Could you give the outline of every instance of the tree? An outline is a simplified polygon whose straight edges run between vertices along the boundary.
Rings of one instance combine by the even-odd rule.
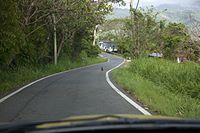
[[[1,2],[0,7],[1,11],[0,12],[0,22],[1,20],[0,27],[0,65],[5,67],[11,64],[14,58],[15,59],[17,54],[19,54],[21,48],[23,43],[23,34],[21,30],[20,24],[18,23],[20,19],[20,12],[18,9],[16,0],[9,0]]]
[[[92,45],[88,43],[92,40],[92,32],[95,26],[99,24],[103,23],[106,14],[107,14],[112,10],[112,6],[111,2],[122,2],[122,0],[100,0],[96,3],[89,0],[83,0],[79,1],[75,0],[32,0],[9,0],[5,2],[2,2],[0,10],[1,10],[1,14],[0,18],[3,23],[1,23],[1,34],[0,32],[1,37],[0,56],[1,66],[5,65],[6,66],[20,64],[45,64],[53,59],[53,37],[54,31],[53,27],[57,26],[56,27],[57,33],[57,37],[58,49],[56,52],[60,56],[69,56],[74,58],[78,58],[83,50],[88,48],[95,49],[92,47],[82,45],[84,41],[84,45]],[[53,13],[56,19],[56,23],[54,25],[52,17]],[[85,50],[89,52],[86,54],[91,54],[90,50]],[[85,39],[87,39],[88,44],[87,44]]]
[[[145,10],[141,8],[137,10],[132,11],[134,14],[134,22],[132,17],[127,18],[123,19],[118,19],[109,21],[107,25],[104,25],[104,30],[106,26],[108,30],[103,32],[103,36],[106,36],[107,39],[114,38],[120,49],[119,49],[121,53],[125,53],[129,52],[133,59],[142,56],[146,56],[153,52],[159,53],[163,53],[165,58],[173,59],[181,54],[189,59],[193,59],[198,58],[198,51],[197,53],[198,48],[194,48],[198,45],[192,41],[186,26],[180,23],[168,23],[164,20],[159,20],[158,17],[159,13],[154,11],[153,7]],[[112,29],[111,24],[118,25],[120,24],[119,29]],[[132,33],[134,28],[134,34]]]
[[[167,27],[165,28],[163,33],[162,36],[164,43],[164,52],[165,56],[170,57],[168,58],[173,58],[177,56],[179,56],[179,54],[183,54],[184,52],[187,48],[190,40],[190,37],[187,32],[186,26],[180,23],[169,23]]]

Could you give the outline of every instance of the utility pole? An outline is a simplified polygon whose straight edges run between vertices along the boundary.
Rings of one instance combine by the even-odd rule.
[[[133,0],[130,0],[130,17],[131,17],[131,20],[133,25],[134,24]],[[133,35],[135,35],[133,33],[134,32],[134,28],[132,28],[132,38],[133,38]],[[132,26],[133,27],[133,26]]]
[[[93,44],[91,45],[95,46],[96,44],[97,34],[97,30],[99,25],[96,25],[95,27],[93,37],[94,35]],[[93,0],[97,5],[98,6],[100,5],[98,4],[102,1],[100,0]]]
[[[133,10],[133,0],[130,0],[130,13],[132,8]]]
[[[54,64],[57,65],[57,39],[56,26],[56,20],[54,12],[52,15],[53,21],[54,37]]]
[[[134,0],[130,0],[130,16],[132,24],[132,29],[131,27],[132,33],[132,38],[131,36],[132,42],[132,44],[133,42],[132,47],[133,49],[133,45],[134,44],[137,49],[139,48],[138,33],[137,35],[138,31],[138,26],[137,15],[136,11],[139,5],[140,1],[141,0],[137,0],[137,4],[135,9],[133,8],[133,4]]]
[[[133,49],[133,48],[135,44],[134,41],[135,43],[135,23],[134,19],[135,21],[134,17],[133,4],[133,0],[130,0],[130,17],[132,25],[131,26],[131,39],[132,43],[130,49],[131,47],[131,52],[132,56],[134,55],[133,52],[134,54]]]
[[[97,28],[98,30],[99,25],[97,25],[95,26],[94,35],[93,46],[97,45],[96,44],[97,32]]]
[[[134,19],[133,6],[133,0],[130,0],[130,16],[132,23],[133,25],[134,23]],[[134,31],[134,29],[132,29],[132,34]],[[133,26],[132,25],[132,27],[133,27]],[[132,35],[133,37],[133,34]]]

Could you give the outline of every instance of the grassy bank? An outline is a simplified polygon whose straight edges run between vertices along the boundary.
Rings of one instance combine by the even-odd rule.
[[[71,69],[79,67],[88,65],[93,64],[104,62],[106,61],[106,59],[98,57],[99,58],[88,58],[81,61],[82,60],[72,62],[68,59],[64,58],[59,60],[58,65],[56,66],[53,64],[49,64],[44,66],[36,67],[31,66],[23,67],[19,67],[18,69],[10,71],[4,71],[0,70],[0,94],[2,95],[25,84],[29,82],[45,76],[55,73]]]
[[[162,115],[181,117],[188,118],[200,118],[200,66],[190,63],[182,64],[178,64],[174,62],[166,60],[157,59],[149,58],[139,59],[135,60],[131,63],[127,67],[116,70],[112,73],[115,80],[125,88],[129,90],[136,97],[143,103],[153,110],[157,112]]]

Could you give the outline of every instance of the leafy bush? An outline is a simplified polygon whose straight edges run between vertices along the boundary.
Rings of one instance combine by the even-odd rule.
[[[90,49],[87,50],[88,56],[91,57],[97,57],[100,52],[100,49],[96,46],[90,46]]]
[[[130,56],[131,58],[131,54],[127,52],[123,54],[124,57],[128,59]]]
[[[86,51],[82,50],[80,54],[80,57],[83,62],[84,62],[88,59],[88,55],[87,55]]]
[[[95,46],[92,45],[92,43],[91,39],[86,36],[81,40],[82,47],[82,51],[83,50],[87,53],[88,57],[97,57],[100,52],[100,51],[99,47]]]

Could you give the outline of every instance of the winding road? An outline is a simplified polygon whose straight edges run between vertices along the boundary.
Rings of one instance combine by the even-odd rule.
[[[105,76],[108,71],[122,63],[124,61],[121,58],[107,54],[102,55],[110,60],[105,63],[90,66],[66,72],[49,77],[35,83],[27,87],[18,93],[0,102],[0,122],[16,122],[37,121],[54,120],[58,120],[63,119],[70,116],[98,114],[142,114],[141,112],[123,97],[116,92],[108,83]],[[105,68],[102,72],[101,67]]]

